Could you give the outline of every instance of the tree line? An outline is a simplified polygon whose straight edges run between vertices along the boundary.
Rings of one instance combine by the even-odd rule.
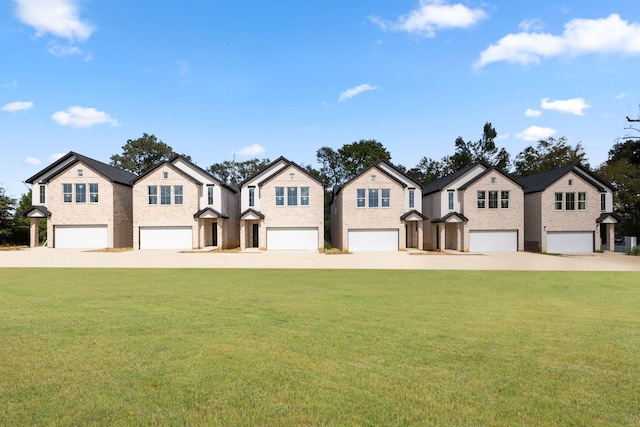
[[[421,184],[426,185],[433,181],[479,161],[498,168],[516,177],[522,177],[577,163],[592,171],[613,185],[615,189],[615,211],[622,218],[615,231],[619,235],[640,236],[640,138],[627,138],[616,142],[609,151],[607,160],[593,169],[590,165],[582,143],[570,144],[565,137],[556,138],[550,137],[526,148],[512,158],[506,149],[496,144],[498,133],[491,123],[487,121],[478,140],[466,140],[459,136],[454,142],[453,153],[438,159],[423,157],[412,167],[392,162],[391,153],[377,140],[361,140],[346,144],[336,149],[324,145],[316,151],[317,168],[310,165],[300,165],[325,185],[325,218],[329,224],[329,205],[333,188],[345,183],[376,162],[386,160]],[[143,133],[142,137],[128,140],[122,147],[122,153],[110,156],[110,164],[139,175],[163,161],[169,160],[177,154],[172,147],[158,139],[155,135]],[[31,205],[31,192],[22,195],[19,201],[6,195],[4,189],[0,186],[0,244],[21,243],[28,242],[29,219],[21,216]],[[256,158],[243,161],[227,160],[212,164],[205,169],[224,183],[236,187],[250,177],[261,170],[272,161],[268,158]],[[41,225],[41,234],[47,233]],[[189,155],[182,155],[191,161]]]

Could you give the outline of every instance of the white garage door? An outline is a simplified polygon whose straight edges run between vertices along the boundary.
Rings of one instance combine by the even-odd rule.
[[[469,252],[508,252],[517,251],[517,237],[518,235],[517,230],[497,230],[479,231],[469,231]]]
[[[398,251],[398,229],[380,229],[376,230],[366,229],[360,230],[348,230],[348,249],[350,252],[367,251]]]
[[[107,225],[77,226],[66,226],[56,225],[54,228],[54,248],[108,248],[108,240]]]
[[[192,236],[192,227],[140,227],[140,249],[193,249]]]
[[[267,228],[267,250],[318,250],[318,228]]]
[[[575,253],[594,252],[594,236],[593,232],[547,232],[547,253]]]

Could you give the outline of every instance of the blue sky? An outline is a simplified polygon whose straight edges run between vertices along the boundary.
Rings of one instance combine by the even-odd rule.
[[[4,149],[0,162],[0,185],[14,198],[28,190],[21,182],[70,150],[107,162],[130,139],[153,133],[179,153],[189,154],[201,168],[226,160],[284,156],[298,163],[315,165],[316,150],[324,145],[335,148],[362,139],[377,139],[391,152],[393,162],[412,167],[424,156],[438,159],[453,152],[454,139],[478,140],[485,122],[490,121],[498,131],[499,141],[513,156],[539,139],[566,136],[571,144],[582,142],[592,165],[601,164],[617,138],[625,135],[625,116],[638,117],[640,99],[640,3],[636,0],[582,0],[529,2],[459,0],[281,1],[163,0],[109,1],[87,0],[0,0],[0,47],[4,55],[0,69],[0,140]]]

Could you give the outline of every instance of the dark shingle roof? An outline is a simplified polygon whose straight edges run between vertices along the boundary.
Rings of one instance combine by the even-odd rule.
[[[577,173],[592,185],[601,191],[603,190],[601,183],[612,191],[613,189],[610,184],[607,183],[579,164],[572,164],[570,165],[529,176],[520,178],[518,180],[525,188],[525,194],[533,193],[543,191],[552,184],[559,180],[568,173],[577,169]]]
[[[457,171],[451,174],[447,175],[432,182],[423,188],[423,196],[446,189],[450,183],[462,176],[477,165],[482,165],[489,169],[489,167],[485,162],[477,162]]]

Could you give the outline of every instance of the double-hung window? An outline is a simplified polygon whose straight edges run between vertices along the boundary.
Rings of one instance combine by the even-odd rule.
[[[603,212],[607,211],[606,210],[606,193],[600,193],[600,210]]]
[[[303,206],[308,206],[309,204],[309,187],[300,187],[300,204]]]
[[[449,210],[453,210],[454,208],[454,190],[448,190],[448,208]]]
[[[249,190],[249,207],[254,207],[255,205],[255,187],[249,187],[248,192]]]
[[[496,191],[489,191],[489,209],[494,209],[498,208],[498,192]]]
[[[46,186],[44,185],[40,185],[39,188],[39,198],[40,204],[44,204],[43,205],[46,203]]]
[[[89,202],[92,203],[98,203],[99,199],[98,183],[93,183],[93,184],[89,184]]]
[[[509,191],[501,191],[501,208],[504,209],[508,209],[509,207]]]
[[[290,206],[296,206],[297,204],[297,187],[287,187],[287,205]]]
[[[157,186],[149,186],[148,189],[148,204],[153,205],[157,204]]]
[[[586,193],[584,192],[579,192],[578,195],[578,210],[580,210],[582,211],[586,210]]]
[[[358,208],[362,208],[366,207],[365,202],[365,189],[358,189],[356,190],[357,194],[357,206]]]
[[[182,205],[183,203],[183,186],[181,185],[178,185],[174,186],[174,204],[178,205]]]
[[[66,203],[71,203],[72,201],[72,184],[63,184],[63,202]]]
[[[565,193],[565,210],[569,211],[570,210],[575,210],[575,193]]]
[[[284,206],[284,187],[275,187],[276,206]]]
[[[486,191],[477,191],[477,207],[478,209],[482,209],[486,208]]]
[[[409,189],[409,208],[411,209],[415,207],[415,190],[413,189]]]
[[[381,189],[381,206],[384,207],[390,207],[390,189]]]
[[[369,189],[369,205],[368,203],[369,208],[377,208],[378,206],[378,189]]]
[[[75,198],[76,203],[85,203],[86,201],[86,184],[75,184],[76,197]]]
[[[556,192],[555,194],[554,209],[557,210],[562,210],[563,202],[563,193],[561,192]]]
[[[170,205],[171,203],[171,186],[160,186],[160,204],[163,205]]]
[[[210,206],[214,205],[214,186],[212,185],[207,185],[207,204]]]

